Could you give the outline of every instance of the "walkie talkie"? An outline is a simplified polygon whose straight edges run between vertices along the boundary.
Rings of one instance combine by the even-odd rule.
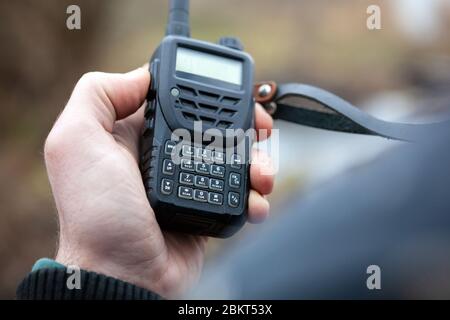
[[[253,137],[246,133],[254,127],[253,69],[253,59],[242,50],[242,46],[238,39],[227,37],[221,38],[218,44],[198,40],[190,38],[189,15],[189,0],[171,0],[166,35],[150,60],[151,86],[148,94],[141,148],[141,171],[148,198],[155,212],[158,223],[164,229],[194,234],[218,237],[228,237],[240,229],[247,219],[247,204],[250,184],[249,177],[249,154]]]

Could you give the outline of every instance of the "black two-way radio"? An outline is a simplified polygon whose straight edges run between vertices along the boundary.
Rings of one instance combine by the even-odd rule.
[[[227,37],[221,38],[218,44],[211,43],[190,38],[189,15],[189,0],[171,0],[166,35],[150,60],[151,85],[148,96],[141,146],[141,170],[148,198],[155,212],[158,223],[164,229],[218,237],[227,237],[236,232],[246,222],[249,187],[249,153],[252,137],[244,131],[253,128],[254,107],[253,88],[253,62],[250,56],[243,51],[239,40]]]

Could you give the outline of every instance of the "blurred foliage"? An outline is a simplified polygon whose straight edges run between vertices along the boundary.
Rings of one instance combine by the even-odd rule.
[[[167,13],[166,1],[130,0],[40,0],[0,0],[0,133],[0,178],[2,182],[0,190],[0,298],[13,298],[16,285],[38,257],[53,256],[57,238],[56,216],[50,188],[46,178],[42,152],[44,140],[54,121],[66,102],[77,79],[85,72],[95,70],[123,72],[144,64],[151,55],[163,35]],[[256,76],[258,80],[268,79],[306,82],[322,86],[357,101],[371,92],[414,86],[412,75],[417,65],[425,65],[436,57],[450,53],[450,39],[444,34],[426,45],[411,43],[397,30],[394,17],[387,1],[355,0],[351,1],[235,0],[219,1],[191,0],[192,36],[212,42],[224,35],[235,35],[241,38],[247,51],[254,57],[257,67]],[[382,7],[382,30],[370,31],[366,28],[366,7],[374,2]],[[82,30],[70,32],[66,27],[66,7],[71,4],[79,4],[82,12]],[[450,29],[449,10],[442,10],[445,31]],[[292,181],[281,184],[281,191],[291,188]]]

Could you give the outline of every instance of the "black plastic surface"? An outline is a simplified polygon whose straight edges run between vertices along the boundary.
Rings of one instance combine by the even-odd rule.
[[[207,137],[214,139],[213,149],[232,141],[246,141],[244,154],[232,148],[227,150],[227,157],[238,152],[243,158],[243,165],[238,169],[228,163],[222,164],[225,168],[225,176],[220,178],[223,182],[223,205],[180,198],[178,194],[178,187],[183,186],[178,179],[182,169],[177,165],[173,174],[164,174],[163,169],[164,160],[173,158],[165,153],[165,143],[169,140],[177,140],[177,136],[171,137],[175,129],[186,129],[194,136],[194,120],[204,120],[200,134],[213,127],[225,135],[227,129],[241,129],[246,130],[253,127],[254,108],[252,94],[253,72],[253,62],[249,55],[243,52],[212,44],[182,37],[168,36],[163,41],[152,57],[150,65],[152,80],[148,96],[141,146],[141,171],[148,198],[155,212],[158,222],[163,229],[217,237],[228,237],[240,229],[247,219],[247,204],[250,185],[249,176],[249,154],[252,141],[249,136],[233,136],[226,139],[218,139],[213,135]],[[190,78],[175,72],[175,55],[177,46],[182,46],[242,61],[244,69],[242,83],[239,87],[203,78]],[[161,184],[163,179],[173,180],[173,190],[169,195],[161,192]],[[233,188],[228,182],[230,173],[238,173],[241,178],[240,188]],[[237,207],[228,204],[229,193],[237,193],[241,196]],[[179,94],[175,96],[169,92],[174,88],[178,89]],[[194,174],[214,178],[209,174]],[[209,145],[209,141],[205,141],[203,148]],[[216,191],[207,189],[209,193]]]

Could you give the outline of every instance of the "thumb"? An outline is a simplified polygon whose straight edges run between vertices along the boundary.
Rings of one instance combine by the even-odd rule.
[[[65,112],[72,113],[76,113],[77,117],[94,119],[100,123],[108,133],[112,131],[114,122],[124,118],[136,112],[145,100],[150,83],[150,74],[147,69],[139,68],[130,72],[122,74],[103,73],[101,72],[91,72],[84,75],[78,82],[66,107]]]

